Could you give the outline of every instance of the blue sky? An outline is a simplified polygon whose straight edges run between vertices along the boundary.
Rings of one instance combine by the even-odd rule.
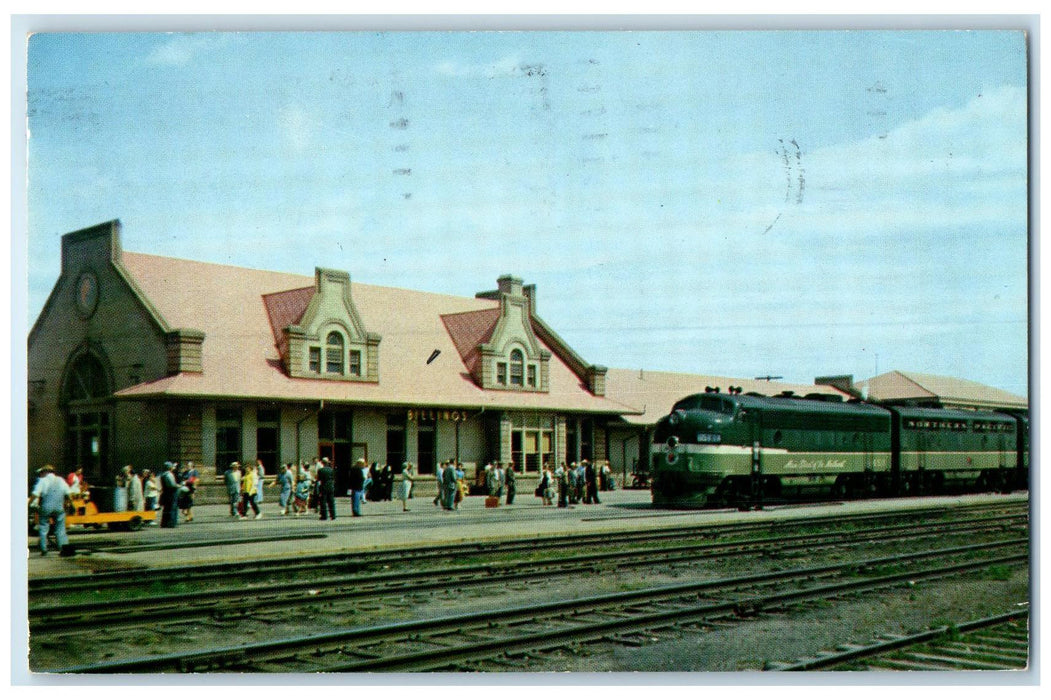
[[[316,265],[344,269],[360,282],[471,296],[510,272],[538,286],[539,312],[587,361],[610,366],[750,377],[771,374],[802,383],[824,374],[854,374],[858,380],[892,369],[958,376],[1027,395],[1027,75],[1025,36],[1017,31],[627,32],[36,34],[29,43],[29,323],[34,321],[59,273],[61,234],[119,217],[127,250],[310,275]]]

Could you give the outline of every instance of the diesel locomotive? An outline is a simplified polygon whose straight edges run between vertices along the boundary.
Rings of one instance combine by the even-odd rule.
[[[682,398],[656,426],[651,452],[652,499],[655,506],[676,507],[734,506],[745,509],[767,502],[828,497],[840,499],[966,491],[1026,489],[1028,485],[1028,421],[1026,416],[987,411],[878,405],[821,394],[768,396],[743,394],[732,386],[728,394],[714,390]]]

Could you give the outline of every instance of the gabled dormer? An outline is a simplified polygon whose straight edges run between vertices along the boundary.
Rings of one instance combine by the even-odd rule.
[[[267,295],[265,301],[286,370],[291,377],[370,382],[379,382],[379,364],[378,347],[381,339],[379,335],[367,331],[352,300],[350,274],[337,270],[316,268],[314,289],[306,288]]]
[[[479,344],[478,349],[479,358],[476,379],[483,388],[516,391],[548,392],[549,388],[549,362],[552,354],[542,347],[532,330],[531,313],[531,299],[524,293],[522,280],[506,274],[498,279],[498,291],[485,295],[499,300],[499,315],[487,341]]]

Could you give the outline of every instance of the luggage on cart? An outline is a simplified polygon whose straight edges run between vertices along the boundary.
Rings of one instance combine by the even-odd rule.
[[[485,508],[495,508],[499,506],[500,501],[499,497],[495,496],[487,496],[485,502]]]

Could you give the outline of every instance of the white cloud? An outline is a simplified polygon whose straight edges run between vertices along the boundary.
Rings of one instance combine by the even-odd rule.
[[[201,33],[197,34],[174,34],[165,42],[157,46],[149,53],[145,59],[147,63],[172,66],[185,66],[202,54],[227,43],[230,39],[230,34],[220,34]]]
[[[514,75],[530,68],[524,65],[518,54],[506,56],[494,62],[488,63],[467,64],[452,60],[442,61],[434,66],[434,71],[441,75],[449,77],[478,77],[489,78]]]
[[[781,213],[777,228],[794,225],[810,231],[894,229],[991,224],[1023,225],[1026,219],[1027,167],[1026,95],[1023,89],[1008,87],[977,97],[960,109],[937,109],[880,137],[810,150],[802,143],[798,162],[793,152],[788,164],[774,151],[750,154],[727,162],[724,168],[704,174],[701,186],[719,206],[712,225],[726,229],[762,230]]]
[[[301,153],[305,151],[312,141],[315,124],[312,118],[305,109],[297,105],[287,105],[281,109],[280,120],[285,137],[290,147],[297,153]]]

